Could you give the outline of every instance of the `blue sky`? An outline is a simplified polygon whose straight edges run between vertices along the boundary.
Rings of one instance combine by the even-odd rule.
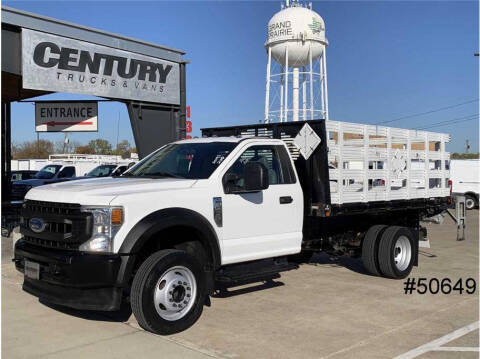
[[[325,20],[327,37],[330,44],[327,50],[328,84],[330,119],[366,123],[386,121],[464,102],[478,98],[479,58],[472,55],[478,51],[478,2],[456,1],[313,1],[313,7]],[[194,135],[199,135],[199,129],[203,127],[256,123],[263,118],[265,89],[266,54],[263,45],[265,40],[267,23],[271,16],[280,9],[280,1],[148,1],[109,1],[105,2],[89,1],[3,1],[5,5],[185,50],[187,59],[191,61],[187,68],[187,102],[191,106]],[[99,134],[72,134],[71,139],[83,142],[99,137],[116,142],[117,119],[120,113],[120,139],[133,140],[125,105],[114,103],[99,103]],[[412,128],[450,120],[478,113],[478,101],[423,116],[413,117],[388,124],[395,127]],[[17,142],[36,138],[34,130],[34,107],[31,103],[13,104],[12,139]],[[469,139],[473,150],[478,149],[478,121],[469,121],[431,129],[452,134],[449,151],[464,151],[465,139]],[[68,94],[57,94],[48,97],[62,99],[80,99],[88,97]],[[62,134],[42,134],[41,138],[57,140],[62,138]]]

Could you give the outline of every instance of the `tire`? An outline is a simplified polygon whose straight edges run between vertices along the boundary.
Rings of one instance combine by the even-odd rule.
[[[131,307],[136,319],[142,328],[155,334],[166,335],[180,332],[192,326],[201,315],[206,294],[205,275],[199,262],[192,256],[181,250],[170,249],[159,251],[153,254],[142,263],[134,278],[131,291]]]
[[[381,276],[381,274],[378,259],[378,250],[380,239],[384,231],[388,227],[385,225],[374,225],[368,229],[365,235],[362,246],[362,260],[365,270],[370,274],[376,276]]]
[[[380,270],[383,276],[395,279],[401,279],[407,277],[411,271],[415,260],[416,248],[412,231],[406,227],[392,226],[386,229],[383,234],[380,241],[378,251],[378,257]]]
[[[465,206],[467,210],[471,210],[475,208],[477,205],[477,201],[475,197],[471,195],[465,195]]]

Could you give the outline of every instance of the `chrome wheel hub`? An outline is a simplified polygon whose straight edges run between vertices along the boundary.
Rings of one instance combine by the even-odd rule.
[[[394,251],[394,262],[398,270],[403,271],[408,268],[410,263],[412,254],[412,250],[411,245],[409,239],[405,236],[400,236],[397,240],[395,244]]]
[[[161,275],[156,285],[153,298],[155,307],[158,314],[165,320],[174,321],[179,319],[186,315],[191,309],[195,301],[197,289],[196,280],[192,272],[187,268],[183,266],[176,266],[169,269]]]
[[[470,199],[472,198],[467,198],[465,204],[466,202],[466,206],[469,210],[470,209],[474,208],[475,204],[474,200]]]

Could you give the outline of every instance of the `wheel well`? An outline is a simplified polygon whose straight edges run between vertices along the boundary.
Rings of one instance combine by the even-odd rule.
[[[137,254],[134,266],[133,275],[146,258],[148,258],[153,253],[163,249],[171,249],[173,248],[183,250],[197,258],[205,268],[205,270],[212,270],[214,263],[212,251],[208,243],[201,233],[194,228],[187,226],[173,226],[154,233],[146,240]]]
[[[474,198],[478,201],[478,199],[479,195],[477,193],[473,192],[467,192],[463,194],[466,196],[470,196]]]

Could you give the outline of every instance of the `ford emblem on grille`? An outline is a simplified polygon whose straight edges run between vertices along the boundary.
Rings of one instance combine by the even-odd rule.
[[[33,231],[37,233],[43,232],[46,227],[47,223],[45,223],[43,219],[39,218],[31,218],[29,221],[29,228]]]

